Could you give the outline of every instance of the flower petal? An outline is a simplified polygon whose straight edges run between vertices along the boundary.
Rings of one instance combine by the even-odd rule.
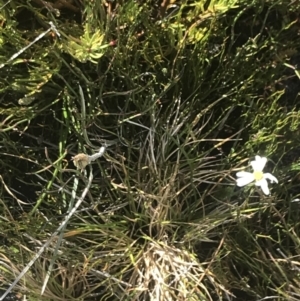
[[[267,183],[266,179],[263,179],[255,183],[256,186],[260,186],[264,194],[269,195],[270,192],[268,186],[268,181]]]
[[[250,177],[252,174],[253,173],[242,171],[238,172],[236,174],[237,177]]]
[[[250,162],[252,167],[254,171],[262,171],[264,168],[266,164],[267,160],[267,158],[265,157],[261,157],[257,155],[255,157],[255,161],[252,161]]]
[[[254,175],[252,173],[246,172],[238,172],[237,175],[239,178],[235,181],[237,181],[237,186],[241,187],[246,185],[252,182],[253,180],[254,182]]]
[[[276,182],[274,183],[278,183],[278,181],[276,177],[269,173],[265,173],[264,175],[264,179],[268,179],[272,182],[270,183]]]

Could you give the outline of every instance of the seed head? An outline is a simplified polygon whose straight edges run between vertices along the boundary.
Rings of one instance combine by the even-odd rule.
[[[90,163],[89,156],[83,153],[79,153],[81,154],[77,154],[76,156],[72,157],[73,162],[76,168],[82,170]]]

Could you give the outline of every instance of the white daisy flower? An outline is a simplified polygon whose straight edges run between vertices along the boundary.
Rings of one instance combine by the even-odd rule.
[[[237,182],[237,186],[242,187],[254,181],[256,186],[260,186],[265,195],[269,195],[270,191],[269,191],[267,179],[271,181],[271,183],[275,182],[278,183],[278,181],[276,177],[269,173],[263,173],[263,170],[268,159],[264,157],[257,156],[259,155],[255,156],[255,161],[251,161],[251,165],[253,169],[253,173],[242,171],[237,173],[236,176],[238,177]]]

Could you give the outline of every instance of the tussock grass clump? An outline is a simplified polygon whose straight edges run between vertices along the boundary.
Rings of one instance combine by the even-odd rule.
[[[114,1],[48,1],[9,1],[1,7],[0,61],[1,91],[1,138],[0,259],[2,299],[26,296],[28,300],[261,300],[299,300],[298,266],[299,246],[298,134],[299,120],[298,92],[299,3],[286,1],[209,1],[205,3],[198,1],[160,1]],[[279,178],[279,185],[271,187],[271,196],[265,196],[253,185],[238,189],[235,184],[235,172],[247,168],[248,160],[257,154],[270,158],[267,169]],[[76,170],[71,159],[79,153],[94,155],[102,145],[107,148],[104,156]]]

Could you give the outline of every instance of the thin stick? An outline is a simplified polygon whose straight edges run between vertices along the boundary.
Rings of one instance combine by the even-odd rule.
[[[57,243],[56,242],[55,250],[54,250],[52,258],[51,258],[47,273],[41,290],[41,294],[42,296],[45,290],[51,274],[55,260],[56,257],[59,250],[59,248],[63,239],[63,237],[66,225],[67,225],[67,222],[65,221],[64,225],[60,232]],[[74,202],[76,198],[76,194],[78,186],[78,177],[75,177],[74,180],[71,200],[69,204],[69,212],[71,211],[74,205]]]
[[[55,26],[52,22],[49,22],[50,26],[50,28],[44,32],[42,33],[37,37],[30,43],[19,51],[11,56],[11,57],[7,62],[0,65],[0,69],[4,67],[7,64],[12,61],[25,51],[35,43],[38,41],[51,31],[54,31],[58,37],[60,37],[60,33],[57,30]]]
[[[93,179],[92,166],[90,168],[90,174],[88,180],[88,182],[80,198],[79,199],[76,203],[74,207],[65,218],[63,222],[51,236],[45,244],[41,247],[37,253],[33,258],[22,271],[15,280],[6,291],[0,298],[0,301],[3,301],[5,298],[11,291],[14,287],[20,280],[28,271],[45,250],[59,233],[65,226],[66,224],[76,211],[81,204],[89,190],[90,187]]]

